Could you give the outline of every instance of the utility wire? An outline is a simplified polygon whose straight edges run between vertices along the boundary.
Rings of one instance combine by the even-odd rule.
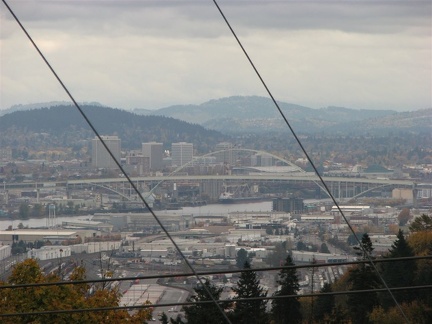
[[[216,301],[210,292],[205,286],[195,270],[184,255],[169,233],[155,214],[135,185],[124,170],[93,125],[76,101],[38,47],[5,0],[3,2],[44,61],[53,74],[74,104],[77,109],[103,145],[120,170],[126,178],[143,203],[151,213],[162,229],[173,244],[188,266],[208,293],[212,300],[216,304],[228,323],[231,323],[225,313],[216,302]],[[304,153],[327,192],[335,204],[350,229],[367,257],[394,301],[407,321],[406,315],[400,306],[373,262],[371,257],[361,245],[361,243],[342,211],[317,169],[312,160],[305,149],[267,86],[235,33],[221,9],[215,0],[213,1],[237,41],[272,100]]]
[[[141,193],[125,171],[110,149],[92,123],[60,78],[43,54],[32,38],[13,11],[9,6],[5,0],[2,0],[4,4],[21,28],[34,47],[55,77],[61,86],[74,104],[77,109],[94,133],[101,142],[121,172],[125,177],[140,199],[145,206],[150,212],[163,231],[167,236],[192,272],[194,273],[198,280],[203,286],[209,296],[215,304],[225,319],[227,323],[231,324],[231,322],[219,304],[217,304],[215,299],[208,288],[204,284],[196,272],[170,234],[150,206],[146,201]]]
[[[56,310],[48,311],[9,313],[0,314],[0,317],[13,317],[18,316],[41,315],[45,315],[67,313],[80,313],[94,311],[111,311],[122,310],[141,309],[176,306],[188,306],[208,304],[213,304],[213,301],[207,300],[209,301],[201,301],[177,303],[154,304],[148,304],[129,306],[98,307],[93,308]],[[387,288],[381,288],[377,289],[373,289],[349,291],[342,291],[310,294],[294,295],[284,295],[260,297],[242,298],[238,298],[219,300],[215,301],[219,304],[238,302],[260,301],[265,300],[271,300],[295,298],[329,296],[353,294],[361,294],[377,292],[386,292]],[[414,291],[426,289],[432,289],[432,285],[424,285],[420,286],[413,286],[389,288],[393,291]]]
[[[62,285],[88,284],[97,283],[101,283],[119,281],[132,281],[137,279],[141,280],[184,277],[195,276],[193,272],[189,273],[161,274],[155,275],[114,278],[94,279],[75,281],[66,281],[54,282],[38,283],[18,284],[0,285],[0,291],[3,289],[10,289],[23,288],[47,286]],[[326,267],[332,267],[363,264],[369,264],[369,260],[360,260],[356,261],[320,264],[319,263],[311,264],[288,266],[267,267],[259,268],[231,270],[208,271],[195,273],[199,276],[204,276],[226,274],[232,274],[246,272],[262,272],[289,269],[302,269]],[[432,259],[432,255],[428,255],[424,256],[403,257],[397,258],[384,258],[375,260],[376,263],[387,262],[405,262],[411,260],[415,260]]]
[[[408,324],[409,322],[405,313],[401,307],[374,263],[370,255],[362,245],[360,240],[355,233],[354,230],[344,214],[338,203],[320,174],[311,158],[302,144],[302,143],[285,115],[264,80],[261,76],[255,65],[237,36],[216,0],[212,0],[226,24],[255,72],[283,119],[309,162],[314,170],[320,181],[324,187],[346,223],[353,234],[359,245],[367,257],[378,276],[390,295],[395,304]]]

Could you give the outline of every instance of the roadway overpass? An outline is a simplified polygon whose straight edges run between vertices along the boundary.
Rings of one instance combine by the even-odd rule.
[[[224,185],[248,183],[253,184],[265,184],[270,185],[285,184],[303,186],[320,190],[323,196],[326,195],[318,176],[311,173],[299,173],[265,173],[230,175],[195,175],[181,174],[165,176],[158,176],[136,177],[130,178],[133,182],[140,190],[145,187],[153,189],[161,185],[172,187],[172,183],[181,184],[189,184],[199,187],[200,193],[206,193],[212,199],[217,199],[222,191]],[[347,177],[323,177],[326,184],[329,189],[336,198],[340,199],[357,197],[370,191],[385,188],[404,188],[411,189],[416,193],[417,188],[422,187],[432,188],[432,183],[417,183],[413,180],[404,180],[380,178],[371,179],[367,178]],[[54,182],[42,182],[8,183],[4,184],[4,189],[37,189],[55,187],[64,187],[68,190],[72,190],[91,187],[100,187],[105,188],[112,192],[117,193],[125,198],[135,195],[132,188],[128,182],[123,176],[116,178],[106,178],[82,179]]]
[[[200,193],[206,193],[212,199],[217,199],[223,190],[223,186],[228,184],[240,184],[244,183],[273,185],[286,183],[292,185],[304,186],[321,190],[325,197],[325,192],[319,179],[316,175],[310,174],[282,174],[260,173],[262,174],[246,175],[180,175],[145,177],[135,177],[131,179],[138,188],[141,188],[143,183],[150,188],[154,188],[163,183],[192,184],[199,186]],[[417,184],[411,180],[375,179],[343,177],[324,177],[327,186],[334,196],[339,199],[356,197],[370,191],[382,188],[407,188],[415,190]],[[130,184],[123,178],[113,178],[109,179],[98,179],[76,180],[68,181],[65,185],[70,189],[95,185],[107,187],[115,191],[113,188],[121,188],[118,192],[126,192],[131,191]]]

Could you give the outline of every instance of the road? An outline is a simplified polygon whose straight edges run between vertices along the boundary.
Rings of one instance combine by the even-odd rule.
[[[189,295],[189,292],[185,290],[170,287],[166,287],[166,289],[159,303],[161,304],[172,303],[184,303]],[[184,316],[184,314],[181,310],[181,306],[173,306],[171,307],[159,307],[155,308],[154,312],[154,316],[156,319],[156,323],[160,323],[158,314],[165,312],[169,318],[175,319],[178,315]]]

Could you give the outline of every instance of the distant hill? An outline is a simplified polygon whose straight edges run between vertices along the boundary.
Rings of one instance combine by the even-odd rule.
[[[157,115],[171,117],[190,122],[197,123],[207,128],[217,130],[224,133],[258,133],[288,131],[284,122],[272,101],[268,98],[253,96],[236,96],[213,100],[197,105],[176,105],[151,111],[136,108],[134,112],[145,115]],[[381,110],[353,109],[341,107],[329,107],[317,109],[282,102],[278,102],[281,109],[294,129],[302,133],[329,132],[354,133],[368,131],[378,131],[393,127],[406,130],[410,127],[418,127],[422,129],[430,127],[431,109],[414,112],[399,113],[392,110]],[[415,115],[417,124],[401,122]]]
[[[36,109],[53,107],[56,106],[71,106],[72,104],[71,102],[63,101],[54,101],[50,102],[41,103],[27,104],[20,104],[14,105],[7,109],[1,110],[0,111],[0,116],[17,111],[23,111]],[[103,105],[97,102],[84,102],[78,104],[82,105],[99,106],[103,106]]]
[[[133,149],[139,149],[142,142],[157,141],[169,145],[173,142],[178,142],[182,141],[191,142],[202,152],[208,151],[208,146],[213,146],[217,143],[226,140],[226,136],[214,130],[208,130],[197,124],[192,124],[169,117],[155,116],[142,116],[122,110],[97,106],[82,106],[83,110],[101,135],[118,135],[122,141],[122,147]],[[13,112],[0,117],[0,146],[12,145],[15,147],[21,144],[32,145],[32,141],[37,141],[42,136],[43,140],[58,145],[70,145],[95,137],[83,118],[75,108],[71,106],[62,105],[48,108]],[[34,135],[39,133],[39,137]]]

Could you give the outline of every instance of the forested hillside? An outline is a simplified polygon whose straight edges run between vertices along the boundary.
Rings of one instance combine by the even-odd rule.
[[[142,142],[157,141],[166,144],[183,141],[192,142],[200,151],[206,151],[208,146],[222,141],[226,138],[217,131],[207,130],[201,126],[177,120],[173,118],[157,116],[141,116],[122,110],[96,106],[82,106],[83,110],[101,135],[118,135],[122,141],[122,147],[129,148],[140,148]],[[72,144],[95,137],[90,128],[74,106],[55,106],[55,107],[38,109],[26,111],[19,111],[0,117],[0,146],[12,146],[16,147],[23,145],[30,147],[38,144],[65,146]]]

